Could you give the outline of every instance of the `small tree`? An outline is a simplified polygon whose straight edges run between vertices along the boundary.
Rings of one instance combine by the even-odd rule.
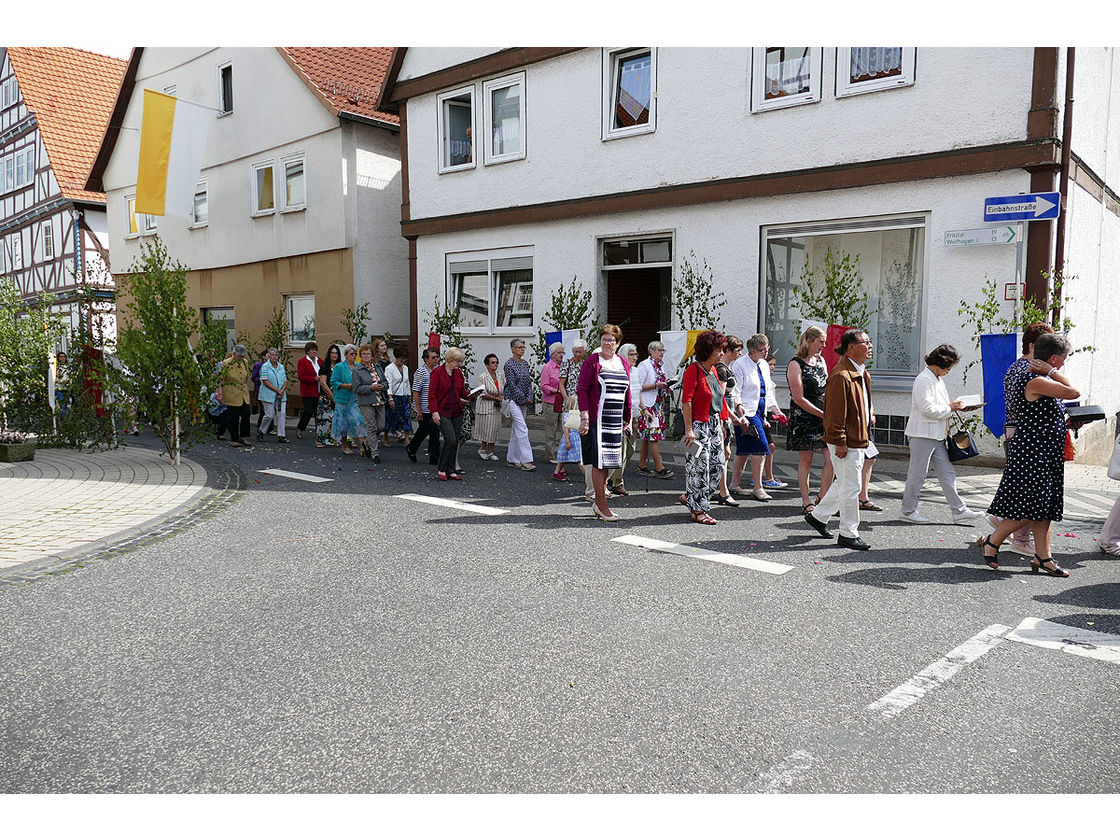
[[[288,338],[290,334],[288,321],[284,309],[280,307],[275,307],[260,338],[259,353],[269,348],[277,348],[281,362],[287,369],[290,365],[290,359],[291,353],[287,346]]]
[[[475,358],[473,348],[468,340],[461,334],[459,309],[448,303],[441,307],[438,297],[433,300],[433,310],[423,313],[428,325],[428,332],[446,336],[450,346],[458,347],[464,352],[465,357],[462,367],[465,378],[469,381]],[[420,348],[421,352],[428,344],[424,343]]]
[[[175,463],[180,463],[180,450],[204,438],[209,430],[204,408],[208,399],[211,371],[203,371],[196,359],[190,340],[193,334],[200,332],[197,313],[186,305],[187,267],[171,259],[158,235],[141,246],[141,255],[119,281],[120,294],[126,301],[118,337],[118,353],[125,370],[115,372],[122,391],[135,402],[139,413],[152,427]]]
[[[61,319],[51,311],[53,297],[44,294],[34,301],[24,301],[15,283],[7,278],[0,278],[0,360],[0,413],[5,427],[43,435],[51,434],[52,426],[47,387],[49,359],[65,332]]]
[[[867,329],[870,325],[870,302],[859,267],[859,257],[827,248],[822,266],[816,267],[807,259],[802,269],[799,286],[793,287],[792,302],[803,318],[856,328]],[[795,334],[800,334],[800,322],[794,328]]]
[[[721,317],[721,312],[726,303],[726,295],[722,292],[714,292],[714,275],[707,261],[697,257],[694,251],[690,251],[689,256],[682,264],[679,278],[670,301],[676,318],[682,329],[686,330],[709,329],[723,330],[724,326]]]
[[[548,346],[545,338],[546,332],[580,329],[584,331],[585,338],[595,334],[604,322],[600,317],[592,303],[592,292],[584,288],[577,276],[573,276],[571,283],[566,286],[562,284],[551,296],[549,307],[542,315],[537,340],[531,349],[531,361],[538,372],[548,361]]]
[[[369,335],[368,330],[369,305],[368,301],[355,309],[348,308],[344,309],[341,324],[351,343],[360,346],[365,343],[366,339]]]

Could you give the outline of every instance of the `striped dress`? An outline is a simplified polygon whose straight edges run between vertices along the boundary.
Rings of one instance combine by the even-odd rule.
[[[624,411],[630,384],[620,357],[615,356],[609,363],[601,359],[599,373],[599,384],[602,391],[596,423],[597,467],[604,469],[614,469],[622,466]]]

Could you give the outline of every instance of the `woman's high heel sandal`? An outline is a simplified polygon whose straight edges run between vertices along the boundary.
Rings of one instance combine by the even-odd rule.
[[[1031,574],[1042,573],[1051,576],[1065,578],[1070,576],[1069,572],[1061,567],[1054,561],[1052,557],[1044,559],[1035,554],[1034,558],[1031,562]],[[1054,563],[1055,569],[1050,569],[1045,566],[1046,563]]]
[[[998,558],[999,546],[990,542],[990,534],[977,540],[974,544],[981,547],[983,560],[992,570],[999,570]],[[996,550],[996,555],[989,556],[983,553],[986,546]]]

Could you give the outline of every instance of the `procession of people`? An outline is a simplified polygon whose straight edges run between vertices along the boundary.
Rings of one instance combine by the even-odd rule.
[[[614,522],[623,518],[611,502],[627,495],[624,473],[636,453],[638,474],[667,481],[675,474],[662,463],[659,445],[666,437],[672,390],[678,379],[686,458],[680,502],[696,525],[718,525],[712,506],[739,507],[735,494],[763,503],[774,500],[769,490],[787,487],[771,471],[780,425],[786,428],[784,447],[798,453],[797,484],[804,523],[819,535],[853,551],[872,547],[860,534],[861,513],[884,510],[867,496],[871,466],[877,454],[870,367],[875,347],[867,330],[850,328],[841,334],[831,372],[825,360],[826,332],[811,325],[800,336],[785,375],[789,394],[788,415],[778,407],[770,340],[760,332],[744,339],[715,330],[700,332],[678,378],[664,368],[664,344],[650,341],[643,361],[635,344],[623,344],[621,328],[607,323],[599,329],[592,353],[582,339],[575,342],[570,360],[561,341],[547,346],[548,360],[536,378],[526,358],[526,341],[516,337],[504,362],[491,352],[468,388],[461,347],[427,348],[411,380],[402,348],[390,354],[384,339],[363,346],[333,345],[321,360],[315,342],[308,342],[297,366],[301,401],[298,436],[316,419],[317,447],[337,445],[344,455],[363,456],[378,464],[391,434],[414,463],[425,438],[429,461],[441,481],[464,481],[463,444],[472,436],[481,461],[496,461],[501,428],[509,426],[505,463],[525,472],[536,468],[527,422],[540,392],[544,417],[544,457],[552,465],[551,480],[567,481],[575,468],[584,475],[584,494],[597,521]],[[994,530],[976,541],[982,563],[998,571],[1000,549],[1010,540],[1010,550],[1031,556],[1031,572],[1068,577],[1050,554],[1052,523],[1062,520],[1065,424],[1064,400],[1077,400],[1080,391],[1059,372],[1070,352],[1069,340],[1041,322],[1025,328],[1022,356],[1007,372],[1004,384],[1007,407],[1006,465],[998,491],[987,511]],[[949,417],[978,407],[950,399],[943,379],[961,359],[955,347],[941,343],[925,356],[925,368],[914,379],[906,431],[911,455],[898,520],[919,525],[933,522],[918,510],[919,497],[932,465],[956,525],[981,517],[960,498],[949,450]],[[234,447],[249,447],[249,405],[254,391],[262,409],[257,441],[272,433],[285,444],[286,376],[276,348],[268,348],[251,371],[246,347],[238,344],[219,368],[215,400],[225,406],[225,429]],[[814,452],[823,454],[813,493]],[[464,421],[470,413],[474,421],[468,434]]]

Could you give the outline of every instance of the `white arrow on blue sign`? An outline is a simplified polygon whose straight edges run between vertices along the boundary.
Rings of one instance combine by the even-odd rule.
[[[1023,194],[1012,196],[986,198],[984,204],[984,221],[989,222],[1016,221],[1034,221],[1058,218],[1060,211],[1060,195],[1057,191],[1032,194]]]

